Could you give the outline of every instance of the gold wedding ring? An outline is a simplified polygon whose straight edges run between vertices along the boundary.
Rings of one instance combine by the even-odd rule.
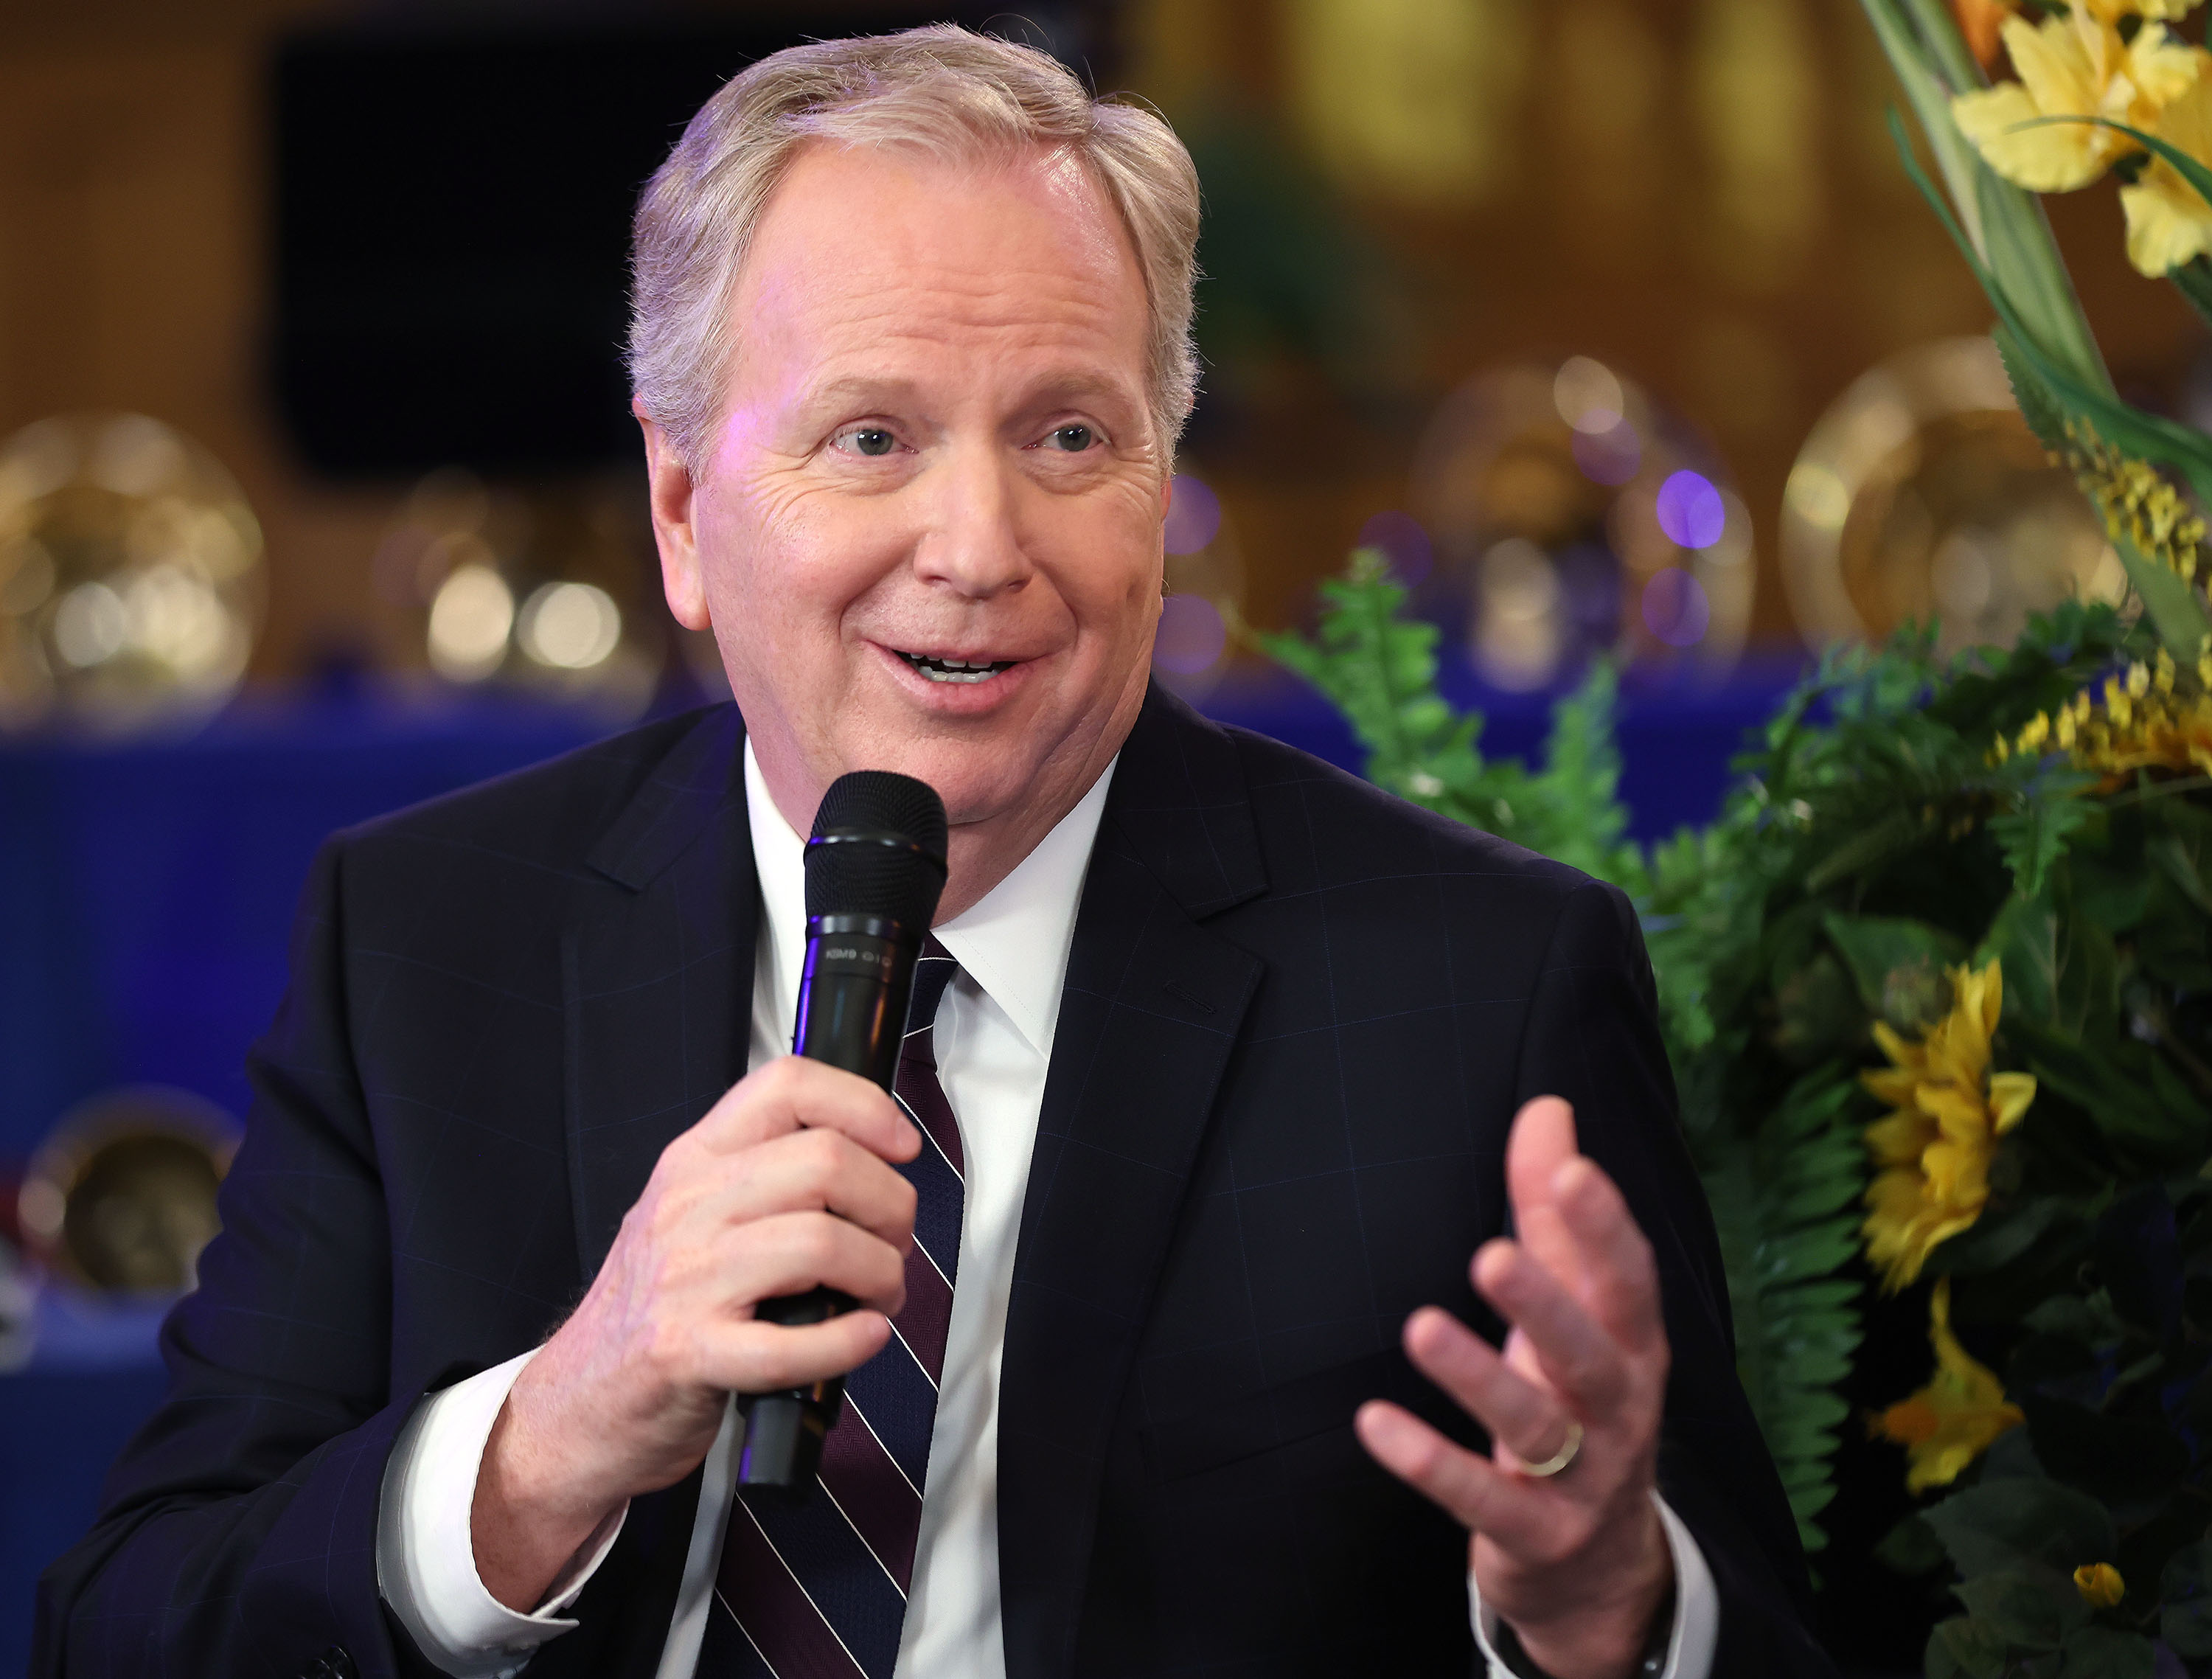
[[[1570,1418],[1566,1423],[1567,1431],[1563,1444],[1553,1455],[1540,1463],[1519,1462],[1520,1473],[1531,1477],[1544,1478],[1555,1475],[1570,1465],[1577,1455],[1584,1437],[1584,1431],[1578,1420]]]

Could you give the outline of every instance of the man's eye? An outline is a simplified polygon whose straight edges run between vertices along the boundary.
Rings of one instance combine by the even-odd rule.
[[[1084,424],[1070,424],[1057,428],[1048,435],[1046,441],[1052,448],[1069,453],[1080,453],[1090,447],[1096,440],[1092,429]]]
[[[846,434],[846,439],[854,452],[866,457],[879,457],[889,453],[896,447],[896,441],[892,433],[880,428],[866,428]]]

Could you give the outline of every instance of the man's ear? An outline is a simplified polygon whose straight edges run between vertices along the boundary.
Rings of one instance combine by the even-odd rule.
[[[647,461],[651,514],[667,603],[675,619],[686,629],[703,631],[711,625],[694,520],[696,488],[692,476],[662,427],[634,400],[631,411],[641,427]]]

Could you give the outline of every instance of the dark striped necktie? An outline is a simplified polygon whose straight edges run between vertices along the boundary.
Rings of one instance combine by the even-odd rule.
[[[906,1300],[886,1348],[848,1377],[842,1416],[825,1439],[818,1482],[803,1503],[734,1500],[697,1672],[700,1679],[892,1679],[911,1577],[959,1249],[964,1163],[958,1128],[937,1077],[933,1031],[939,1004],[958,964],[932,936],[918,960],[895,1094],[925,1135],[920,1157],[899,1169],[917,1189],[914,1248],[906,1262]]]

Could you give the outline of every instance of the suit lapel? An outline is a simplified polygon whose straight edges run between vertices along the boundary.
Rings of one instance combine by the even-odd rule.
[[[743,725],[733,705],[709,711],[653,770],[590,855],[587,863],[606,883],[562,936],[566,1055],[565,1128],[580,1276],[595,1277],[626,1212],[638,1200],[665,1147],[696,1121],[745,1070],[759,909],[742,772]],[[697,1506],[699,1472],[672,1487],[634,1500],[621,1537],[580,1603],[607,1607],[586,1615],[588,1633],[555,1641],[549,1672],[619,1673],[641,1679],[658,1670]]]
[[[642,1190],[664,1147],[700,1117],[745,1070],[759,908],[742,775],[743,726],[733,706],[709,711],[657,768],[590,855],[589,865],[615,888],[599,893],[562,937],[562,976],[568,1055],[566,1128],[580,1275],[594,1277],[623,1220]]]
[[[1263,970],[1259,960],[1200,925],[1204,918],[1265,890],[1258,843],[1234,745],[1222,732],[1155,688],[1121,755],[1081,900],[1026,1195],[1009,1308],[1000,1396],[1000,1568],[1008,1679],[1056,1679],[1069,1670],[1109,1433],[1218,1087]]]

